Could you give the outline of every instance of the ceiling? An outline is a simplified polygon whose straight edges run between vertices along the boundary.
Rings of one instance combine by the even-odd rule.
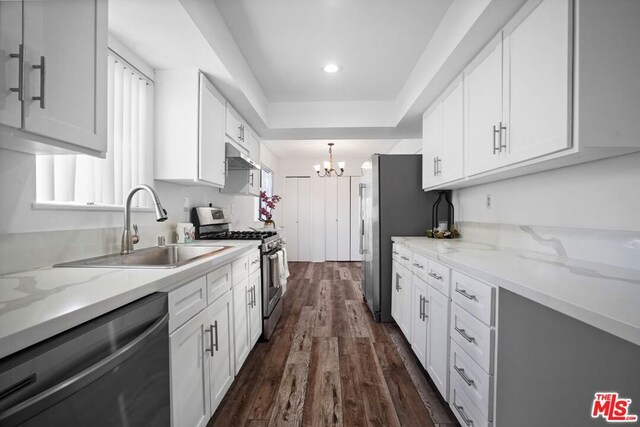
[[[373,0],[214,0],[238,47],[270,102],[363,101],[394,101],[453,0],[405,0],[399,1]],[[323,68],[327,63],[338,63],[343,69],[335,74],[324,73]]]
[[[339,148],[345,156],[360,156],[347,151],[351,148],[357,153],[387,152],[399,139],[421,138],[421,119],[423,113],[458,75],[476,54],[520,7],[525,0],[141,0],[109,0],[109,32],[155,69],[183,67],[201,70],[262,139],[276,156],[288,158],[324,155],[327,140],[344,143]],[[327,61],[336,61],[344,68],[333,76],[321,70]]]
[[[398,140],[368,139],[362,140],[344,139],[342,140],[276,140],[264,141],[265,146],[278,158],[316,158],[319,162],[328,158],[328,143],[333,141],[334,145],[333,149],[335,161],[350,158],[366,158],[375,153],[385,154],[400,141]]]

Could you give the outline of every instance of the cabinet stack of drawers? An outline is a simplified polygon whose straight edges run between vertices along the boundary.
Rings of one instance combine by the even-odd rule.
[[[450,330],[451,343],[450,366],[450,395],[449,402],[457,418],[463,426],[491,426],[493,418],[495,338],[495,288],[459,272],[452,271],[452,300]]]

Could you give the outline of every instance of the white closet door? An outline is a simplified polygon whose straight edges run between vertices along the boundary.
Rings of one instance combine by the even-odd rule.
[[[342,261],[350,261],[350,251],[351,223],[350,206],[351,202],[350,191],[350,179],[347,177],[337,178],[337,232],[336,236],[337,244],[337,260]]]
[[[293,261],[298,261],[298,178],[285,178],[285,193],[283,200],[285,207],[284,213],[285,217],[284,223],[285,227],[288,260]]]
[[[325,259],[328,261],[334,261],[338,260],[338,244],[337,240],[338,232],[338,208],[337,204],[338,198],[338,178],[325,178]]]
[[[312,233],[311,234],[312,224],[311,193],[311,178],[298,178],[298,261],[311,261]]]
[[[350,261],[361,261],[362,258],[360,253],[361,237],[361,232],[360,201],[359,187],[360,183],[360,177],[351,177],[350,180],[351,192],[350,197],[351,201],[350,206],[351,237],[350,242]]]

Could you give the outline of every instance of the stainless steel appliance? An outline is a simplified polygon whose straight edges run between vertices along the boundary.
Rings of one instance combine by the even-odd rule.
[[[137,425],[170,426],[170,376],[167,296],[163,293],[155,293],[74,328],[33,346],[0,360],[0,426],[92,426]]]
[[[229,216],[225,209],[208,206],[191,208],[191,221],[195,227],[197,240],[257,240],[261,241],[260,249],[261,253],[262,308],[263,314],[263,331],[262,338],[268,341],[282,313],[282,289],[279,285],[277,279],[274,275],[273,261],[279,251],[282,251],[285,246],[285,242],[275,230],[229,231]]]
[[[363,294],[376,321],[391,322],[392,267],[391,236],[425,236],[425,231],[430,227],[433,205],[437,198],[437,193],[423,191],[421,187],[422,179],[422,155],[383,155],[375,154],[363,167],[363,177],[360,189],[361,199],[361,251],[363,255]]]

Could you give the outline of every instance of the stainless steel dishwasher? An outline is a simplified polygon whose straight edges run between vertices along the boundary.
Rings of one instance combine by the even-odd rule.
[[[170,426],[170,387],[167,295],[163,293],[156,293],[143,298],[19,352],[0,360],[0,426]]]

